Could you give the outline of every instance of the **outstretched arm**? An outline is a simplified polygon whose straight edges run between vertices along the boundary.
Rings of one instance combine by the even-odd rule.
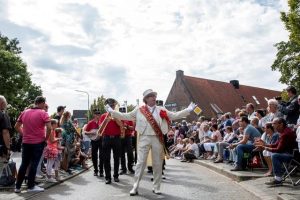
[[[175,112],[173,112],[166,110],[167,112],[168,117],[169,115],[170,120],[175,120],[180,119],[185,117],[193,110],[194,110],[197,105],[192,102],[191,102],[189,106],[185,109],[181,111]]]
[[[120,120],[125,120],[134,121],[136,119],[136,115],[139,108],[137,106],[134,110],[128,113],[123,113],[116,111],[112,110],[114,111],[111,111],[111,113],[112,117]]]

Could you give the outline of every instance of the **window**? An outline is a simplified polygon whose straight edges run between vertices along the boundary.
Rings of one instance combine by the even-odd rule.
[[[255,96],[252,96],[252,97],[255,101],[258,106],[260,103]]]
[[[210,105],[216,114],[217,113],[223,113],[223,112],[216,104],[210,103]]]

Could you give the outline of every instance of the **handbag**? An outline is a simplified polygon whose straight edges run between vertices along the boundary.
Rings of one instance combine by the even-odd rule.
[[[10,162],[4,163],[4,164],[1,170],[0,175],[0,185],[5,186],[10,186],[14,184],[16,180],[17,173],[16,164],[13,160],[8,161]]]
[[[255,168],[261,168],[262,166],[261,160],[258,155],[255,155],[252,159],[252,161],[250,163],[250,167]]]

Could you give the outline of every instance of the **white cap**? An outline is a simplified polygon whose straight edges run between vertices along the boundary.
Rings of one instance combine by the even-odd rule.
[[[156,92],[151,89],[149,89],[143,92],[143,100],[148,96],[151,94],[155,94],[153,95],[157,96],[157,92]]]

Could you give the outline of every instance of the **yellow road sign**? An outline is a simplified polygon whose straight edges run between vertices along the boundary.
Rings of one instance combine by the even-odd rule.
[[[194,110],[194,111],[198,116],[202,111],[202,109],[201,108],[197,106]]]

